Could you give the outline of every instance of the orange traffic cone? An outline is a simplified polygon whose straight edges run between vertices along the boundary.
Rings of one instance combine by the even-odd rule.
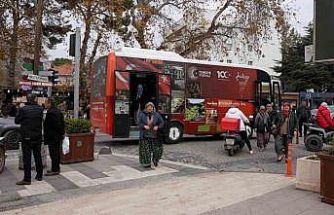
[[[292,158],[292,143],[288,143],[288,154],[286,166],[286,176],[289,177],[293,177],[293,173]]]

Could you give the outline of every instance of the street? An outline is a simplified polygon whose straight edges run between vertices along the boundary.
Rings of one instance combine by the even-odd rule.
[[[284,174],[286,170],[285,162],[277,162],[274,146],[274,141],[272,137],[267,149],[263,152],[259,152],[256,145],[256,140],[252,139],[251,141],[254,153],[253,155],[249,154],[247,147],[245,146],[242,151],[231,157],[227,155],[227,153],[223,148],[222,141],[216,138],[209,136],[204,137],[191,137],[185,138],[185,140],[177,144],[164,144],[164,150],[163,159],[185,163],[190,163],[196,165],[204,166],[214,170],[215,171],[234,171],[257,172],[277,173]],[[112,151],[118,153],[125,154],[138,155],[138,147],[137,142],[133,141],[129,142],[120,142],[111,144],[109,143],[99,143],[98,146],[104,146],[111,147]],[[302,138],[300,138],[300,144],[293,144],[293,157],[294,165],[297,158],[312,154],[306,151]]]
[[[253,199],[264,198],[278,192],[279,199],[284,198],[286,192],[296,197],[301,206],[307,197],[314,204],[319,201],[318,194],[301,191],[297,191],[294,186],[295,179],[284,177],[285,162],[277,163],[272,141],[265,152],[258,152],[255,145],[255,140],[251,141],[255,152],[251,156],[246,149],[230,158],[222,149],[220,140],[207,137],[195,138],[189,138],[178,144],[164,145],[165,152],[162,160],[157,168],[147,170],[141,167],[138,162],[138,146],[135,141],[114,143],[101,141],[98,136],[95,149],[96,153],[94,162],[77,163],[68,165],[62,165],[62,172],[59,176],[47,177],[41,182],[34,181],[30,186],[16,186],[15,182],[21,178],[24,173],[18,169],[17,151],[9,151],[6,168],[1,176],[0,187],[0,211],[8,211],[4,214],[29,214],[34,211],[38,214],[51,204],[60,210],[64,210],[62,214],[91,214],[92,208],[87,206],[82,213],[74,207],[69,208],[65,205],[59,203],[71,199],[71,205],[78,204],[85,204],[87,197],[96,203],[92,214],[110,214],[112,210],[115,214],[140,214],[152,210],[149,214],[160,210],[159,203],[163,208],[171,204],[179,206],[167,209],[163,214],[198,214],[202,213],[217,214],[230,214],[225,211],[235,210],[233,205],[251,201],[245,204],[254,205]],[[305,151],[303,143],[293,147],[294,159],[310,153]],[[257,214],[258,208],[250,209],[244,208],[239,214]],[[112,154],[97,154],[105,146],[111,147]],[[211,202],[208,198],[200,199],[204,195],[211,195],[215,201]],[[106,209],[108,205],[120,205],[114,209]],[[106,196],[114,196],[105,202]],[[155,200],[152,195],[160,196]],[[158,204],[153,207],[151,201]],[[128,206],[128,200],[133,203]],[[194,194],[200,198],[193,198]],[[46,214],[53,214],[52,210]],[[140,196],[146,196],[141,200]]]

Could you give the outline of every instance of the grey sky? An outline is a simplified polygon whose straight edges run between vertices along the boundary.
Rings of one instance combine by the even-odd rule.
[[[294,8],[296,11],[296,18],[292,20],[291,19],[291,24],[296,27],[299,32],[303,34],[304,32],[304,27],[308,25],[312,20],[313,22],[313,6],[314,0],[295,0],[291,2],[295,5]]]
[[[303,34],[304,32],[304,27],[306,26],[312,21],[313,17],[313,1],[315,0],[292,0],[288,2],[290,2],[290,6],[296,11],[296,16],[295,18],[291,18],[290,22],[299,32]],[[55,50],[48,50],[47,52],[50,58],[50,59],[59,58],[61,57],[68,58],[68,42],[69,38],[67,38],[64,42],[64,43],[58,45]]]

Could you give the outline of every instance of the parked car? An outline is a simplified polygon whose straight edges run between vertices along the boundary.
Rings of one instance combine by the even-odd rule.
[[[0,137],[4,137],[4,138],[6,141],[7,148],[8,150],[19,149],[19,143],[21,139],[20,128],[20,126],[16,124],[15,125],[14,119],[16,118],[12,117],[9,117],[5,118],[0,118]]]

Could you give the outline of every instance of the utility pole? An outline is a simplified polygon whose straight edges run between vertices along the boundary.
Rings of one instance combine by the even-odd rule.
[[[79,116],[79,96],[80,78],[80,58],[81,52],[80,54],[81,40],[81,35],[80,28],[78,27],[76,28],[75,39],[75,60],[74,77],[74,118],[78,118]]]
[[[43,10],[43,0],[36,0],[36,15],[35,30],[34,53],[34,58],[33,73],[36,75],[38,75],[38,71],[39,67],[40,57],[42,42],[42,28]]]

